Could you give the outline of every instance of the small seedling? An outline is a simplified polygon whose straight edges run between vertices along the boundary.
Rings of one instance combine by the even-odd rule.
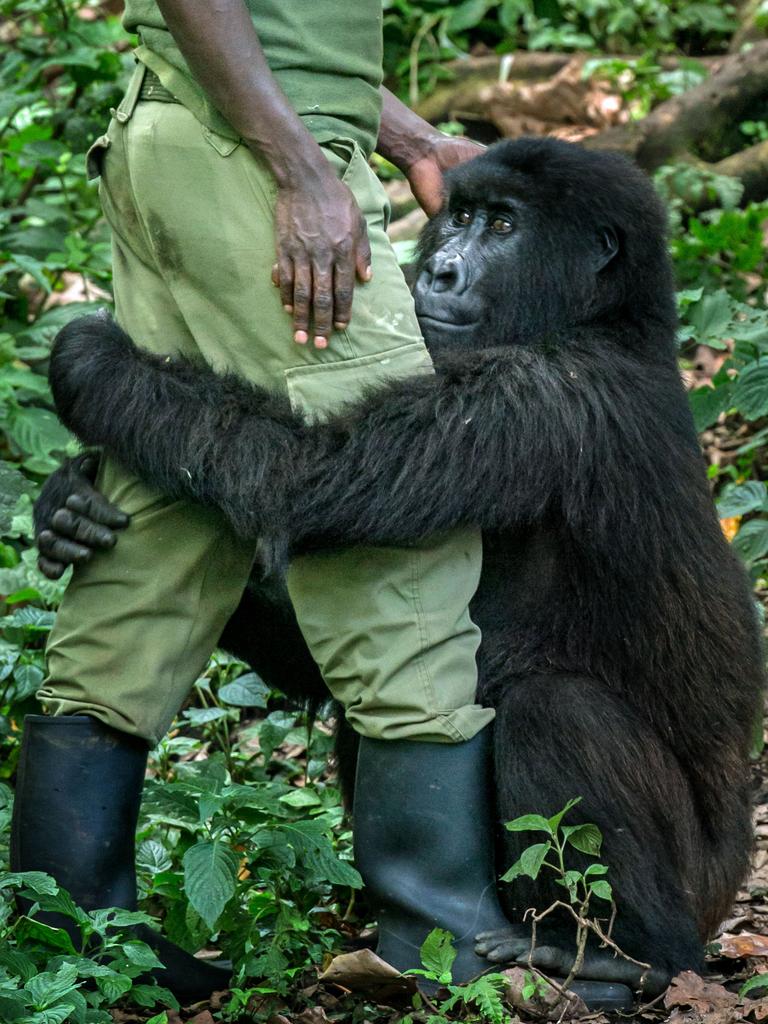
[[[519,858],[502,877],[501,881],[510,883],[523,875],[536,881],[543,869],[555,873],[555,881],[568,892],[568,901],[558,900],[541,912],[529,911],[527,915],[532,925],[531,951],[528,958],[530,967],[536,943],[536,932],[538,924],[557,909],[564,909],[574,919],[576,926],[576,956],[569,975],[560,987],[564,992],[579,972],[583,964],[587,940],[590,932],[597,936],[601,944],[614,950],[615,954],[647,970],[651,967],[623,953],[610,937],[616,912],[611,886],[606,877],[609,868],[598,861],[588,865],[583,872],[566,866],[566,855],[569,847],[595,859],[601,854],[602,834],[595,824],[563,825],[562,821],[569,811],[580,802],[580,798],[569,800],[562,810],[549,818],[536,814],[527,814],[508,822],[505,827],[512,832],[536,831],[545,833],[547,837],[544,842],[532,844],[524,850]],[[593,898],[608,903],[611,911],[607,926],[603,928],[604,919],[590,914]]]

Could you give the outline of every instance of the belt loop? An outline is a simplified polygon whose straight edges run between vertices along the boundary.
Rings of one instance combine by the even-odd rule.
[[[146,65],[137,61],[137,65],[130,80],[124,97],[119,105],[116,109],[111,111],[112,116],[120,123],[124,124],[129,121],[133,113],[137,103],[146,71]]]

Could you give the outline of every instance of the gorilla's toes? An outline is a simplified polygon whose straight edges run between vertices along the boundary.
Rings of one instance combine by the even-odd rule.
[[[620,957],[606,949],[586,951],[578,976],[582,979],[626,985],[635,990],[641,989],[645,995],[654,996],[663,991],[669,984],[671,979],[668,973],[656,968],[648,969]],[[574,955],[573,950],[548,945],[543,945],[536,948],[530,958],[530,962],[545,973],[567,977],[573,965]],[[517,956],[517,963],[522,966],[528,965],[529,957],[527,951]]]
[[[476,936],[475,952],[480,956],[484,957],[490,962],[494,963],[515,962],[521,955],[527,957],[530,947],[530,933],[527,929],[511,927],[506,929],[483,932]]]

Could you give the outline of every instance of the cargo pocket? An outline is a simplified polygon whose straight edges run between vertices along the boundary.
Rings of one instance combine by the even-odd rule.
[[[316,421],[324,419],[357,400],[366,389],[403,378],[434,373],[432,362],[423,344],[419,342],[397,347],[385,352],[336,361],[291,367],[284,370],[288,392],[292,408]]]
[[[111,144],[111,139],[108,133],[99,137],[95,140],[87,151],[86,156],[86,173],[88,182],[100,178],[103,172],[104,159],[107,151]]]

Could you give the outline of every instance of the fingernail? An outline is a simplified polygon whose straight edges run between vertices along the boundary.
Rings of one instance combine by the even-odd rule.
[[[323,349],[327,347],[328,343],[327,339],[323,336],[317,336],[314,340],[315,347],[319,349]]]
[[[291,305],[285,304],[284,306],[283,304],[283,309],[288,313],[293,313],[293,306]]]
[[[346,329],[347,325],[347,322],[335,322],[333,327],[337,330],[342,330]]]
[[[367,282],[368,281],[372,278],[372,269],[369,265],[365,271],[364,278]]]
[[[295,342],[299,344],[305,344],[308,340],[308,335],[306,331],[300,330],[295,332],[294,337]]]

